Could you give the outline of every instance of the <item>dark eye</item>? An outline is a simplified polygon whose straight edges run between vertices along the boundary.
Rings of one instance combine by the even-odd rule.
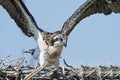
[[[62,37],[60,40],[63,41]]]

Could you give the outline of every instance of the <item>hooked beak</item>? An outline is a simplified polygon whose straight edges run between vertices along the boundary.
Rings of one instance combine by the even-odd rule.
[[[67,43],[63,43],[64,46],[67,47]]]
[[[67,36],[63,44],[66,48],[67,46],[67,42],[68,38]]]

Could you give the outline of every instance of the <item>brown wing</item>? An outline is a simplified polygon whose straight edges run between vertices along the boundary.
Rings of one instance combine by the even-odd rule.
[[[33,17],[30,12],[29,12],[27,8],[23,2],[22,0],[0,0],[0,4],[5,10],[6,8],[6,10],[9,14],[11,17],[11,19],[12,17],[18,26],[24,33],[26,35],[29,37],[33,36],[35,33],[35,32],[38,28],[38,27]],[[43,30],[39,28],[40,31],[44,31]]]
[[[67,35],[67,37],[70,33],[79,22],[83,19],[87,17],[96,13],[102,13],[106,15],[108,15],[112,13],[112,12],[116,13],[120,13],[120,0],[87,0],[84,4],[79,7],[68,20],[64,23],[62,28],[61,31],[63,33]]]

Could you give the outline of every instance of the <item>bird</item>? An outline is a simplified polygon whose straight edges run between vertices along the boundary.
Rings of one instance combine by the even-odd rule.
[[[40,66],[32,72],[25,77],[24,80],[28,80],[37,73],[47,66],[51,66],[53,65],[57,70],[59,66],[59,58],[62,52],[63,47],[66,47],[67,45],[68,38],[69,34],[70,34],[77,24],[85,18],[86,18],[91,15],[99,13],[100,14],[109,15],[114,12],[115,13],[120,13],[120,0],[87,0],[81,5],[80,6],[64,23],[61,29],[62,30],[60,30],[53,32],[48,32],[39,27],[38,26],[34,18],[26,6],[24,2],[24,0],[0,0],[0,5],[7,11],[10,16],[15,22],[24,34],[29,37],[33,37],[33,38],[37,43],[37,45],[39,56],[36,57],[38,57]]]

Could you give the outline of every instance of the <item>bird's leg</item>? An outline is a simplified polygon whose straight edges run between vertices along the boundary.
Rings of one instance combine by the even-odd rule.
[[[54,66],[57,71],[59,68],[59,58],[58,58],[55,63]]]
[[[51,71],[55,74],[58,74],[59,70],[58,72],[59,68],[59,58],[58,58],[55,63],[54,66],[55,69]]]

